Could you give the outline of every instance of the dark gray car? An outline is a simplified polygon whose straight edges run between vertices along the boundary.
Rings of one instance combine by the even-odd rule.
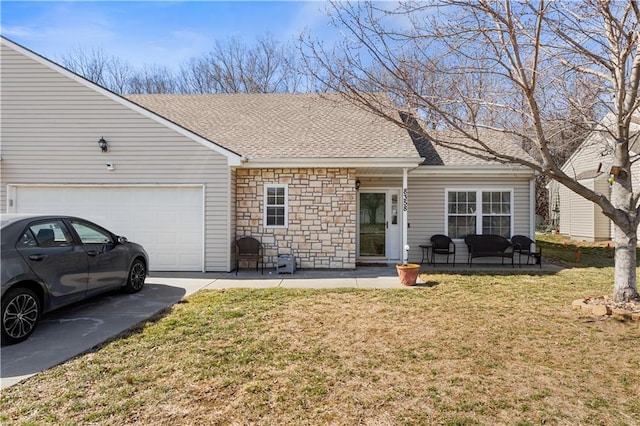
[[[142,290],[148,269],[148,257],[143,247],[84,219],[66,216],[0,215],[1,263],[1,334],[2,344],[18,343],[28,338],[34,330],[42,314],[69,304],[74,303],[107,291],[119,288],[128,293],[134,293]]]

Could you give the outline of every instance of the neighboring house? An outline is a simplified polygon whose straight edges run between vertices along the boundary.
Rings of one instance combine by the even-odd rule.
[[[534,175],[529,169],[481,161],[465,154],[440,148],[342,100],[339,96],[311,94],[235,95],[143,95],[119,96],[2,37],[1,100],[0,211],[64,213],[87,217],[145,246],[150,256],[150,270],[203,271],[231,271],[234,267],[234,241],[248,234],[264,242],[267,267],[273,267],[279,254],[295,254],[298,268],[355,268],[358,262],[400,262],[404,257],[417,262],[423,257],[419,247],[433,234],[450,234],[458,244],[457,262],[466,262],[466,248],[461,238],[469,232],[534,235]],[[518,147],[497,138],[495,142],[524,155]],[[109,149],[103,153],[97,141],[105,139]]]
[[[548,184],[550,216],[553,222],[559,229],[559,233],[575,240],[584,241],[602,241],[613,240],[614,230],[611,220],[603,214],[599,206],[575,193],[564,186],[554,181]],[[609,183],[610,173],[613,162],[613,139],[605,130],[604,123],[596,128],[562,166],[562,170],[569,176],[577,180],[583,185],[610,198],[611,194],[611,187]],[[633,187],[638,188],[640,184],[640,166],[636,162],[632,167]],[[640,132],[640,115],[636,114],[633,122],[632,131]],[[634,151],[632,146],[632,156],[638,155]]]

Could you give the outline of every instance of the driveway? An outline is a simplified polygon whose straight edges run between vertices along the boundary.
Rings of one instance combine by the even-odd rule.
[[[211,274],[197,278],[175,278],[171,279],[148,277],[143,290],[138,293],[129,295],[118,292],[109,293],[53,312],[44,316],[32,336],[20,344],[5,346],[0,349],[0,389],[3,389],[39,372],[54,366],[83,353],[145,320],[167,307],[179,301],[184,297],[205,287],[214,281],[219,276]]]

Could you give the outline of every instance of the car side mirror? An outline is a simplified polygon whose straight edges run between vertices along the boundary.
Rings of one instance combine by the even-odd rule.
[[[128,239],[127,238],[122,236],[118,236],[117,239],[118,244],[120,244],[122,245],[127,243],[128,241]]]

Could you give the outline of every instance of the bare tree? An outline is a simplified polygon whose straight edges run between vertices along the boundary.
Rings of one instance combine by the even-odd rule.
[[[637,135],[633,133],[633,119],[639,109],[640,57],[638,46],[640,13],[637,0],[585,0],[578,2],[487,0],[436,0],[429,2],[408,2],[397,5],[369,2],[331,2],[329,12],[334,24],[345,34],[344,40],[330,50],[309,38],[304,39],[303,48],[310,71],[329,88],[341,93],[352,102],[403,127],[408,127],[396,112],[397,108],[410,112],[421,124],[420,133],[435,143],[489,160],[523,165],[562,185],[598,205],[615,226],[615,249],[614,300],[625,301],[638,298],[636,279],[636,251],[640,193],[634,192],[630,172],[634,159],[630,148]],[[574,144],[585,136],[576,129],[602,132],[613,141],[614,163],[620,171],[615,180],[611,199],[580,184],[576,177],[563,172],[558,142]],[[484,131],[499,131],[522,143],[532,155],[531,159],[512,156],[491,144]],[[393,109],[380,101],[379,92],[388,93],[395,104]],[[447,129],[459,137],[444,139],[438,129]],[[587,96],[574,96],[585,91]]]
[[[116,57],[108,55],[101,50],[87,47],[76,47],[61,57],[61,64],[65,67],[79,75],[116,93],[126,93],[129,82],[132,77],[134,71],[130,64]]]
[[[593,130],[593,124],[603,115],[603,111],[598,111],[601,107],[598,102],[599,83],[587,75],[578,75],[579,80],[570,83],[566,82],[566,97],[570,104],[549,113],[549,121],[563,124],[558,128],[562,129],[558,133],[549,136],[549,149],[556,163],[561,164],[565,163],[569,158],[587,138]],[[550,221],[549,214],[551,210],[558,207],[554,200],[550,200],[547,185],[551,180],[549,177],[541,174],[536,177],[536,213]],[[529,150],[535,157],[537,152],[534,148]]]
[[[161,66],[147,66],[143,67],[141,71],[134,73],[130,79],[127,88],[127,93],[150,94],[167,94],[178,93],[178,86],[176,82],[176,77],[169,68]]]
[[[108,82],[106,87],[114,92],[120,94],[129,92],[129,84],[135,73],[134,68],[127,62],[119,58],[113,57],[108,64]]]
[[[298,50],[291,44],[279,42],[269,35],[265,35],[248,44],[239,38],[230,38],[224,41],[218,41],[210,52],[200,57],[196,57],[181,65],[179,72],[174,72],[168,67],[157,65],[146,65],[139,69],[135,69],[127,62],[106,54],[102,50],[82,47],[75,48],[63,56],[61,62],[64,66],[87,79],[117,93],[193,93],[197,94],[210,93],[292,93],[309,87],[311,78],[300,71],[304,68],[301,63]]]
[[[298,53],[293,47],[279,42],[269,35],[257,39],[253,45],[247,44],[240,38],[231,38],[221,42],[217,42],[211,52],[201,57],[192,59],[181,67],[180,91],[184,93],[267,93],[296,92],[301,83],[302,77],[297,71],[297,57]]]

